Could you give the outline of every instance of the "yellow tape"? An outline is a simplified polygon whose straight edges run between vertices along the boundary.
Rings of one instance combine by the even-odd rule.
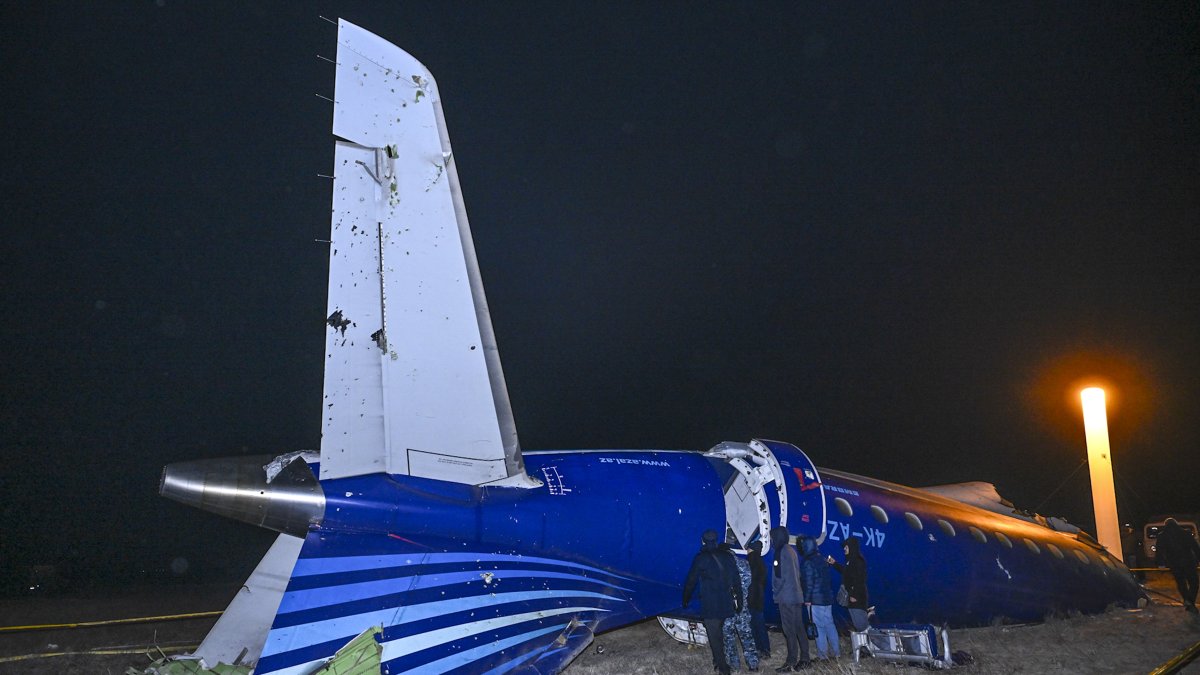
[[[1200,655],[1200,642],[1197,642],[1167,662],[1152,671],[1150,675],[1169,675],[1180,672],[1181,669],[1189,664]]]
[[[8,626],[0,627],[0,633],[69,628],[78,628],[131,623],[144,623],[158,621],[211,617],[220,615],[223,611],[210,611],[193,613],[121,619],[57,624],[49,624],[18,626]]]
[[[140,649],[102,649],[72,652],[56,652],[29,654],[6,657],[0,657],[0,663],[7,663],[41,658],[65,656],[110,655],[123,655],[146,654],[151,648],[164,654],[171,652],[183,652],[195,650],[199,645],[193,645],[169,647],[158,647],[152,644]]]

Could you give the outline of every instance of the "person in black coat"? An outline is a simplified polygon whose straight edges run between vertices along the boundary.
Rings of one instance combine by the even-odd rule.
[[[764,617],[764,603],[767,578],[767,571],[762,556],[762,541],[754,541],[747,548],[747,559],[751,572],[751,581],[746,601],[751,617],[751,628],[759,658],[765,660],[771,657],[769,637]]]
[[[851,537],[844,542],[843,549],[846,559],[846,564],[838,563],[831,556],[827,558],[827,562],[837,568],[842,576],[842,585],[846,587],[848,594],[848,601],[847,608],[855,631],[866,631],[869,625],[868,620],[867,564],[861,553],[859,538]]]
[[[1159,564],[1168,567],[1174,576],[1186,611],[1197,614],[1196,604],[1198,580],[1197,565],[1200,560],[1200,546],[1194,537],[1173,518],[1168,518],[1162,531],[1157,539],[1156,556]]]
[[[723,621],[741,611],[743,600],[740,578],[733,554],[728,549],[719,547],[715,530],[706,530],[702,535],[702,547],[694,558],[683,588],[683,607],[688,605],[694,592],[698,586],[700,599],[700,611],[713,660],[714,668],[723,675],[728,675],[731,671],[725,656],[725,648],[723,640]]]

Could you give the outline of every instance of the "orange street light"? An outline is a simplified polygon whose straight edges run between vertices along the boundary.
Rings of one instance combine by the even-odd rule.
[[[1116,509],[1114,481],[1106,415],[1104,389],[1091,387],[1083,390],[1081,394],[1088,459],[1098,542],[1119,560],[1123,560],[1118,518]]]

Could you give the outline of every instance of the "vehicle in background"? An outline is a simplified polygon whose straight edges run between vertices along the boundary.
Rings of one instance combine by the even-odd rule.
[[[1197,524],[1198,520],[1195,514],[1163,514],[1151,517],[1143,527],[1142,546],[1141,553],[1143,557],[1141,562],[1143,566],[1158,566],[1157,557],[1157,539],[1164,527],[1168,518],[1173,518],[1195,539],[1200,543],[1200,528]]]

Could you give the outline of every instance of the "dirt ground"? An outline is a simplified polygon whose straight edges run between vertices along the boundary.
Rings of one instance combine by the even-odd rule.
[[[1065,675],[1147,673],[1200,640],[1200,620],[1184,612],[1169,575],[1155,575],[1146,583],[1155,602],[1143,610],[1116,610],[1100,615],[1055,619],[1035,625],[994,626],[950,631],[951,650],[968,652],[976,661],[954,670],[981,675],[1006,675],[1010,673]],[[656,620],[599,636],[593,645],[568,668],[566,675],[677,675],[712,672],[707,648],[690,648],[671,639],[658,626]],[[818,675],[853,673],[872,674],[897,672],[897,665],[867,660],[856,663],[850,657],[818,663],[809,672]],[[769,673],[783,663],[782,650],[775,648],[774,656],[760,672]],[[1180,672],[1200,675],[1200,660]],[[841,637],[842,654],[849,654],[849,638]],[[782,635],[771,633],[772,645],[782,645]]]
[[[1004,674],[1147,673],[1200,639],[1200,620],[1182,610],[1169,575],[1152,574],[1147,585],[1155,602],[1143,610],[1115,610],[1102,615],[1056,619],[1037,625],[984,627],[951,631],[951,650],[970,652],[976,662],[957,670],[985,675]],[[72,673],[120,675],[132,666],[140,671],[162,652],[175,653],[195,647],[216,620],[215,616],[66,629],[46,629],[17,632],[0,631],[0,675],[30,675]],[[184,614],[222,609],[238,588],[236,584],[200,586],[177,585],[151,589],[133,589],[119,595],[66,598],[0,598],[0,626],[22,626]],[[653,620],[601,635],[567,670],[565,675],[676,675],[711,672],[707,648],[692,648],[670,639]],[[818,664],[811,673],[893,673],[894,665],[845,658]],[[769,673],[783,662],[779,648],[762,671]],[[1200,675],[1200,660],[1181,672]],[[848,652],[848,639],[842,638],[843,652]]]
[[[71,673],[122,674],[130,667],[143,668],[150,663],[149,652],[157,658],[159,649],[169,653],[177,653],[196,646],[217,619],[216,615],[208,617],[64,629],[50,629],[16,632],[0,632],[0,674],[31,675]],[[130,618],[174,615],[221,610],[234,595],[239,585],[220,584],[216,585],[173,585],[154,588],[134,588],[122,593],[75,597],[36,597],[0,598],[0,627],[90,622]]]

